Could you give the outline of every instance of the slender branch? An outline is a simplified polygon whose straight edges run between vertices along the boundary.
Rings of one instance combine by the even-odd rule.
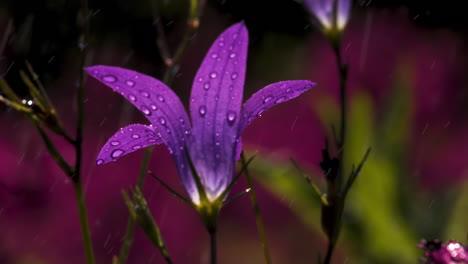
[[[76,181],[73,181],[74,185],[77,204],[79,212],[79,216],[82,233],[82,237],[85,248],[86,263],[91,264],[95,263],[92,245],[90,231],[88,223],[87,211],[84,197],[82,183],[80,179]]]
[[[192,207],[195,207],[195,205],[188,199],[180,194],[171,187],[161,179],[154,174],[153,172],[149,171],[148,170],[148,174],[149,174],[165,188],[171,193],[181,200],[186,203]]]
[[[248,187],[250,190],[249,194],[251,199],[252,205],[256,218],[257,227],[262,244],[265,261],[267,264],[271,264],[272,263],[269,251],[269,249],[264,226],[263,221],[258,203],[256,196],[255,189],[253,188],[253,184],[248,170],[246,167],[244,175],[245,173],[245,175]],[[244,167],[246,164],[246,159],[243,151],[241,154],[241,161]]]

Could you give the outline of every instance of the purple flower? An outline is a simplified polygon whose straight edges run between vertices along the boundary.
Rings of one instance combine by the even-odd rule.
[[[351,7],[351,0],[304,0],[308,8],[315,16],[325,31],[342,31],[346,25],[348,21]]]
[[[437,240],[429,241],[422,240],[418,247],[422,249],[426,250],[424,256],[423,263],[434,264],[468,264],[468,248],[462,244],[455,241],[450,241],[444,244]]]
[[[162,82],[149,76],[131,70],[109,66],[92,66],[85,69],[89,74],[122,95],[143,113],[152,125],[135,124],[122,128],[109,139],[98,155],[97,165],[107,163],[139,149],[163,143],[167,146],[174,159],[182,182],[193,203],[199,206],[201,202],[195,179],[192,174],[185,148],[187,149],[201,183],[207,199],[212,202],[220,198],[232,181],[234,176],[235,163],[239,157],[241,149],[241,134],[252,121],[272,106],[296,97],[313,87],[315,83],[303,80],[278,82],[267,86],[256,93],[242,106],[242,100],[247,58],[248,32],[243,22],[230,27],[219,36],[208,51],[194,79],[190,100],[190,119],[180,100],[174,92]]]

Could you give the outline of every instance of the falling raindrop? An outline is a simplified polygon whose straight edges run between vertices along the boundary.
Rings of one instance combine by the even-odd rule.
[[[121,149],[117,149],[115,150],[111,153],[111,157],[114,158],[114,159],[119,157],[123,155],[125,151]]]
[[[111,75],[106,75],[102,77],[102,80],[109,83],[113,83],[117,81],[117,78],[115,76]]]
[[[203,105],[199,107],[199,113],[202,117],[205,116],[206,112],[206,106]]]

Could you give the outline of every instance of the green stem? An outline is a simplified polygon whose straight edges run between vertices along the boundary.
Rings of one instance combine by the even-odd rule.
[[[81,227],[83,243],[85,251],[86,261],[87,264],[93,264],[95,263],[92,244],[87,217],[87,211],[85,203],[82,184],[80,180],[76,181],[73,181],[75,192],[76,198],[79,214],[80,223]]]
[[[248,169],[246,167],[245,171],[245,175],[248,187],[250,188],[249,194],[251,199],[252,206],[255,214],[257,227],[262,243],[264,256],[265,257],[265,261],[267,264],[271,264],[272,263],[269,251],[269,248],[266,236],[266,234],[260,210],[256,196],[255,190],[253,186],[253,183],[250,176]],[[243,151],[241,154],[241,161],[243,165],[244,167],[246,163],[246,161],[244,153]]]
[[[323,264],[329,264],[331,263],[331,259],[334,251],[335,245],[335,243],[334,243],[330,240],[328,244],[328,246],[326,256],[324,261]]]
[[[136,222],[133,217],[129,217],[127,222],[126,231],[124,238],[122,247],[120,251],[119,256],[117,263],[119,264],[123,264],[127,261],[130,248],[133,242],[133,238]],[[146,179],[146,172],[148,168],[151,157],[152,151],[155,147],[150,147],[145,150],[143,159],[141,164],[138,178],[137,182],[137,186],[142,189],[144,182],[145,177]]]
[[[209,231],[210,239],[210,252],[211,260],[210,264],[216,264],[217,262],[217,250],[216,233],[216,229]]]

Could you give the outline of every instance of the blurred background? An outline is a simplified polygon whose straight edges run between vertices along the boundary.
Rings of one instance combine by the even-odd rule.
[[[347,152],[348,165],[359,162],[368,147],[372,147],[372,153],[347,200],[343,231],[333,263],[416,263],[423,253],[415,247],[421,239],[455,239],[466,244],[468,233],[468,49],[468,21],[461,1],[368,0],[356,2],[343,38],[343,56],[349,67],[349,130]],[[257,153],[258,157],[251,166],[274,263],[316,263],[319,255],[324,255],[327,240],[320,229],[320,208],[310,188],[289,162],[292,157],[305,169],[314,182],[322,186],[324,181],[319,165],[325,140],[339,117],[337,69],[334,56],[326,40],[311,22],[310,15],[301,3],[293,0],[207,0],[203,11],[199,30],[188,46],[172,87],[187,105],[193,77],[211,42],[229,25],[244,19],[250,33],[249,57],[244,99],[271,82],[290,79],[311,79],[319,85],[297,99],[270,110],[252,124],[243,135],[244,146],[249,153]],[[32,264],[85,263],[72,184],[49,155],[36,130],[19,113],[0,105],[0,264]],[[0,72],[18,93],[29,99],[19,74],[27,59],[39,75],[69,130],[73,132],[76,113],[75,100],[79,72],[78,21],[79,1],[51,0],[0,0]],[[85,153],[83,174],[92,235],[97,263],[111,263],[112,255],[118,255],[128,216],[120,191],[135,184],[143,150],[115,162],[96,168],[95,158],[100,148],[117,129],[132,123],[147,123],[140,113],[116,93],[89,78],[86,87]],[[91,36],[88,65],[105,64],[126,67],[160,78],[165,68],[156,45],[157,33],[153,23],[163,23],[171,48],[181,41],[188,12],[188,1],[150,0],[119,1],[89,0]],[[208,263],[209,251],[208,236],[196,212],[172,196],[152,179],[147,178],[144,190],[153,214],[161,229],[175,263]],[[249,198],[245,196],[223,209],[219,222],[219,263],[264,263],[261,243],[258,237]],[[170,155],[164,146],[155,148],[150,168],[179,191],[183,191]],[[165,263],[138,227],[128,263]],[[67,159],[73,160],[74,148],[61,138],[52,136]],[[247,188],[243,179],[234,188],[240,190]],[[155,5],[161,16],[153,16]]]

